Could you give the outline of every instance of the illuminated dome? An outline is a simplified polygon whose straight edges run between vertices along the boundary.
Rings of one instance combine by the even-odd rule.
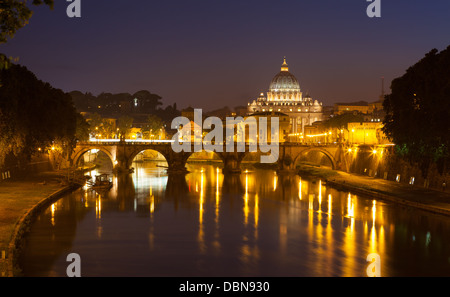
[[[266,97],[262,92],[256,99],[249,103],[247,108],[248,114],[265,115],[271,114],[280,115],[289,117],[289,124],[290,128],[284,131],[290,133],[285,136],[293,137],[298,137],[295,141],[302,139],[305,134],[305,127],[315,122],[322,120],[323,112],[322,103],[312,99],[308,94],[302,95],[299,83],[295,76],[290,73],[285,57],[281,69],[281,70],[272,80]]]
[[[302,95],[299,83],[295,76],[290,73],[286,60],[284,57],[284,61],[281,67],[281,71],[273,78],[270,85],[267,99],[270,101],[283,101],[287,100],[300,101],[302,100]]]
[[[300,86],[298,81],[295,76],[290,73],[288,69],[288,66],[286,62],[285,58],[281,70],[281,72],[276,75],[272,80],[269,89],[271,91],[300,91]]]

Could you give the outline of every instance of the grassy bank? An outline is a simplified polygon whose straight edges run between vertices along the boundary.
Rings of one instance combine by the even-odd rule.
[[[42,200],[64,187],[61,181],[61,176],[53,173],[43,173],[38,175],[25,177],[18,180],[11,180],[0,182],[0,259],[2,254],[4,250],[8,258],[8,246],[12,237],[15,227],[20,218],[38,203]],[[6,270],[6,263],[2,260],[0,263],[0,277]]]

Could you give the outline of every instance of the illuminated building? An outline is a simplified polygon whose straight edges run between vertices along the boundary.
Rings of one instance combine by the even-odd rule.
[[[272,118],[276,117],[278,120],[279,129],[278,134],[278,140],[281,144],[286,141],[290,130],[290,123],[289,116],[286,114],[278,112],[258,112],[252,114],[251,117],[255,118],[257,123],[260,123],[259,117],[260,118],[262,117],[267,119],[267,140],[270,141],[272,136],[272,132],[270,128],[272,125]],[[249,135],[248,128],[246,126],[246,133],[247,141]],[[260,127],[258,127],[259,132],[257,133],[261,134]]]
[[[272,80],[266,96],[262,92],[256,100],[248,104],[248,110],[249,114],[264,112],[280,112],[289,116],[290,122],[290,133],[304,133],[304,127],[318,121],[322,121],[322,103],[312,99],[309,95],[303,95],[298,81],[294,75],[290,73],[286,59],[284,59],[281,70]]]
[[[351,144],[386,144],[390,142],[385,135],[382,130],[383,126],[383,123],[377,122],[357,122],[355,123],[348,123],[348,129],[347,142]]]

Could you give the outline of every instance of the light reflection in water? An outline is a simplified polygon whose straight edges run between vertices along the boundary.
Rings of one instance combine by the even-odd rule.
[[[150,187],[150,213],[153,214],[155,210],[155,198],[152,192],[152,187]]]
[[[321,212],[321,208],[322,196],[322,180],[320,180],[319,183],[319,190],[318,201],[319,205],[318,210],[319,214]]]
[[[328,215],[329,220],[331,220],[332,210],[332,194],[329,194],[328,197],[328,211],[329,217]]]
[[[254,213],[254,224],[255,234],[255,238],[257,238],[258,227],[259,215],[259,197],[257,193],[255,195]]]
[[[298,177],[285,177],[268,170],[245,171],[238,177],[225,177],[218,167],[189,165],[190,173],[173,183],[162,168],[137,164],[135,172],[127,178],[115,176],[113,189],[107,194],[99,194],[94,191],[81,191],[52,205],[36,224],[26,251],[24,273],[44,275],[50,271],[60,271],[63,276],[67,265],[63,256],[69,248],[82,254],[85,275],[192,276],[365,276],[367,254],[375,252],[381,255],[383,276],[412,274],[409,263],[411,255],[422,260],[415,273],[434,272],[438,266],[441,273],[450,273],[447,260],[450,255],[449,243],[445,236],[450,230],[447,221],[432,223],[430,216],[423,220],[383,202],[362,198],[347,192],[340,192],[330,188],[321,180],[316,181]],[[53,257],[45,264],[37,262],[36,252],[44,250]],[[120,252],[120,264],[108,261],[118,255],[114,252]],[[49,233],[45,223],[53,227]],[[69,246],[59,246],[65,241]],[[431,259],[433,265],[426,265]]]
[[[52,216],[51,218],[51,222],[54,227],[55,223],[55,217],[56,203],[53,203],[51,206],[51,212]]]
[[[216,226],[217,226],[219,222],[219,218],[220,194],[220,182],[219,177],[220,179],[220,170],[217,166],[216,171],[216,177],[215,181],[216,185],[215,198],[215,211],[216,219],[215,217]]]
[[[244,203],[244,224],[246,225],[248,224],[249,208],[248,204],[249,202],[248,185],[248,173],[245,173],[245,186]]]
[[[275,174],[273,180],[273,191],[276,191],[277,187],[277,183],[278,179],[276,173]]]
[[[204,226],[203,222],[204,208],[204,171],[202,167],[201,171],[200,184],[200,189],[199,210],[199,223],[198,240],[200,252],[202,254],[206,252],[206,246],[204,236]]]
[[[302,199],[302,180],[300,176],[299,181],[298,192],[298,196],[301,201]]]

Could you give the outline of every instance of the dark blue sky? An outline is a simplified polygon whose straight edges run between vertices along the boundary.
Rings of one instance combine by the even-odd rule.
[[[7,44],[0,46],[0,52],[19,58],[19,63],[28,67],[38,78],[66,91],[76,90],[98,94],[102,92],[133,92],[146,89],[163,97],[164,106],[177,101],[178,107],[198,107],[208,110],[225,106],[245,105],[268,88],[272,78],[279,72],[283,57],[286,56],[291,72],[298,78],[302,90],[327,105],[339,102],[376,101],[381,92],[381,77],[385,76],[385,89],[388,94],[391,80],[401,75],[433,48],[443,51],[450,43],[450,0],[382,0],[382,18],[376,19],[367,18],[366,9],[369,3],[364,0],[191,0],[156,1],[144,0],[82,0],[82,18],[72,19],[66,16],[67,1],[56,0],[54,11],[44,7],[37,8],[29,24],[18,32]]]

